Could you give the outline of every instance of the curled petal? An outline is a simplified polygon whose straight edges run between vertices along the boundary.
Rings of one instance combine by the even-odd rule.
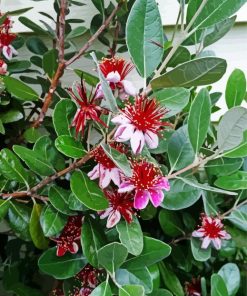
[[[117,168],[112,168],[110,174],[111,174],[111,178],[115,185],[119,187],[120,185],[121,180],[120,175],[120,170]]]
[[[154,207],[156,207],[160,206],[160,205],[162,202],[164,198],[164,194],[162,190],[149,190],[150,195],[150,199]]]
[[[61,245],[58,245],[57,248],[56,255],[59,257],[64,256],[64,255],[66,252],[68,250]]]
[[[203,231],[198,230],[197,231],[193,231],[192,234],[193,237],[204,237],[205,236],[205,232],[202,230]]]
[[[126,124],[130,123],[130,120],[123,115],[122,116],[121,114],[116,116],[110,121],[113,122],[115,124]]]
[[[87,174],[88,176],[91,180],[95,180],[95,179],[99,178],[99,164],[97,164],[93,169],[92,171],[91,171]]]
[[[203,240],[201,247],[203,249],[207,249],[211,241],[211,240],[207,235]]]
[[[157,134],[154,133],[148,130],[148,131],[145,132],[145,141],[147,145],[150,149],[154,149],[158,147],[159,140]]]
[[[106,78],[107,80],[108,81],[113,83],[117,83],[119,82],[121,78],[119,73],[116,71],[108,73]]]
[[[79,248],[78,244],[75,242],[72,243],[72,244],[68,246],[68,249],[70,253],[74,254],[78,252]]]
[[[138,130],[136,130],[133,134],[130,140],[131,147],[134,154],[140,153],[142,151],[144,144],[144,136],[142,131]]]
[[[224,230],[223,230],[219,232],[219,236],[222,237],[222,238],[227,240],[231,239],[231,235]]]
[[[111,178],[111,174],[109,170],[110,169],[105,169],[101,172],[100,173],[100,186],[101,188],[105,188],[110,184]]]
[[[112,228],[113,227],[120,221],[121,217],[121,215],[119,211],[117,210],[113,211],[112,212],[108,217],[107,223],[106,227],[108,228]]]
[[[216,238],[212,239],[213,244],[216,249],[219,250],[221,247],[221,242],[220,238]]]
[[[110,215],[108,214],[112,213],[110,212],[114,210],[112,209],[114,208],[110,207],[104,211],[103,210],[100,214],[100,219],[104,219]]]
[[[156,182],[155,189],[159,189],[157,188],[168,191],[170,190],[170,185],[168,179],[165,177],[161,177],[157,183]]]
[[[131,84],[133,83],[127,80],[122,80],[121,82],[123,86],[125,93],[127,93],[129,95],[133,96],[137,95],[137,92],[133,84]]]
[[[123,141],[124,142],[129,140],[133,135],[135,127],[133,125],[129,124],[124,124],[126,125],[120,125],[116,131],[115,136],[114,136],[117,141],[121,141],[121,142]]]
[[[131,183],[127,181],[128,182],[122,182],[124,183],[120,184],[118,191],[119,193],[123,193],[131,191],[136,187]]]
[[[146,190],[137,190],[135,194],[134,201],[134,208],[138,209],[140,210],[145,208],[148,204],[150,196],[149,192]]]

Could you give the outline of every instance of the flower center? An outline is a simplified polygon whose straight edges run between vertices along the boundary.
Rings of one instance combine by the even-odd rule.
[[[203,223],[205,223],[203,227],[204,227],[206,235],[210,237],[211,238],[215,238],[219,237],[219,233],[222,229],[223,228],[219,225],[217,225],[215,221],[212,221],[212,223],[209,223],[207,220]]]
[[[106,77],[109,73],[114,72],[118,72],[120,76],[121,80],[123,80],[134,67],[131,63],[126,62],[125,60],[121,58],[114,57],[109,59],[107,58],[103,58],[100,64],[100,68],[104,76]]]

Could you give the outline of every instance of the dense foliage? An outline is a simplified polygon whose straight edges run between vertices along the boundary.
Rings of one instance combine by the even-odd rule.
[[[210,86],[224,75],[227,65],[225,60],[214,55],[207,47],[223,37],[234,25],[236,13],[246,0],[200,0],[180,1],[180,9],[173,35],[169,39],[163,29],[158,6],[154,0],[119,0],[106,6],[103,0],[91,0],[98,12],[93,18],[89,29],[83,26],[83,20],[70,17],[70,9],[84,10],[84,5],[78,0],[54,0],[55,19],[44,11],[39,13],[49,21],[41,26],[22,15],[32,7],[0,14],[0,80],[1,84],[0,105],[0,201],[1,271],[2,295],[45,295],[140,296],[145,295],[174,296],[221,296],[246,295],[247,223],[247,109],[241,106],[246,97],[246,77],[241,69],[234,70],[228,80],[225,90],[217,92]],[[34,32],[31,36],[12,33],[12,15],[19,15],[19,21]],[[219,110],[217,102],[224,95],[228,110],[217,122],[211,122],[211,114]],[[78,75],[78,80],[68,88],[60,80],[68,69]],[[91,69],[72,67],[83,56],[91,60]],[[139,90],[130,77],[135,68],[144,84]],[[17,50],[26,46],[30,55],[30,60],[22,60]],[[94,51],[94,40],[101,42],[102,51]],[[82,48],[77,48],[77,39],[86,40]]]

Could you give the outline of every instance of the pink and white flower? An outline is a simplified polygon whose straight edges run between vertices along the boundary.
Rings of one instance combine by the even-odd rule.
[[[167,112],[165,108],[159,105],[155,99],[150,99],[140,96],[136,98],[136,99],[133,105],[129,104],[122,110],[121,114],[112,119],[112,122],[118,125],[117,129],[114,136],[115,140],[119,142],[125,142],[130,140],[130,144],[133,152],[136,154],[141,152],[143,148],[145,143],[151,149],[157,148],[159,142],[158,133],[166,126],[171,124],[164,122],[161,120]]]
[[[164,194],[163,190],[168,191],[170,190],[170,185],[167,178],[163,176],[159,168],[152,163],[150,163],[144,160],[139,161],[132,161],[132,178],[126,178],[124,182],[120,186],[118,192],[120,193],[129,192],[135,189],[134,204],[134,208],[140,210],[145,208],[148,204],[149,200],[150,200],[154,207],[158,207],[162,202],[164,198]]]
[[[121,182],[121,178],[122,172],[106,154],[101,146],[100,146],[98,147],[92,151],[93,156],[95,160],[95,161],[99,163],[93,168],[93,170],[88,173],[88,177],[92,180],[98,179],[99,177],[99,184],[101,188],[105,188],[109,185],[112,180],[114,184],[119,187]],[[124,153],[125,149],[124,146],[120,144],[116,143],[112,143],[111,146],[120,152]]]
[[[199,228],[199,229],[192,232],[192,237],[197,237],[202,239],[202,243],[201,248],[203,249],[207,249],[210,244],[211,242],[218,251],[221,247],[221,240],[227,240],[231,239],[231,236],[224,230],[224,226],[220,218],[216,217],[215,218],[204,215],[202,215],[202,224]]]
[[[7,72],[7,65],[1,58],[0,60],[0,75],[5,75]]]
[[[79,215],[77,216],[70,216],[68,219],[67,223],[64,228],[61,234],[56,238],[50,238],[57,243],[57,251],[56,253],[59,257],[64,255],[67,251],[73,254],[77,253],[79,249],[80,240],[81,234],[82,218],[83,217]]]
[[[119,90],[119,94],[121,99],[126,99],[130,94],[130,96],[134,96],[137,94],[136,90],[133,85],[130,81],[125,79],[126,77],[131,71],[134,67],[133,64],[126,62],[124,59],[116,57],[111,57],[113,58],[105,58],[100,62],[99,66],[102,73],[108,82],[112,90],[118,89]],[[103,92],[100,83],[98,89],[97,93],[97,97],[99,98],[103,97]]]
[[[0,48],[2,52],[2,53],[5,57],[8,60],[12,59],[13,55],[17,55],[18,53],[15,49],[11,44],[16,37],[16,35],[15,34],[5,33],[0,33]]]
[[[119,192],[115,189],[110,189],[112,190],[105,190],[104,192],[106,196],[109,201],[109,208],[99,213],[101,219],[106,219],[104,218],[108,217],[106,227],[110,228],[114,227],[120,220],[122,216],[127,222],[127,223],[131,223],[133,219],[132,217],[134,213],[133,206],[133,194],[126,193],[122,194],[118,193]]]

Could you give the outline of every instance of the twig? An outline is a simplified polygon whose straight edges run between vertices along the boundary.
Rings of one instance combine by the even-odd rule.
[[[236,202],[233,207],[221,215],[220,216],[221,219],[223,219],[233,211],[246,204],[247,204],[247,199],[245,200],[237,205],[236,206]]]
[[[67,8],[67,0],[61,0],[61,5],[59,19],[59,27],[58,25],[59,32],[58,36],[59,38],[58,43],[59,41],[59,62],[62,63],[64,62],[64,47],[65,29],[65,19]]]

